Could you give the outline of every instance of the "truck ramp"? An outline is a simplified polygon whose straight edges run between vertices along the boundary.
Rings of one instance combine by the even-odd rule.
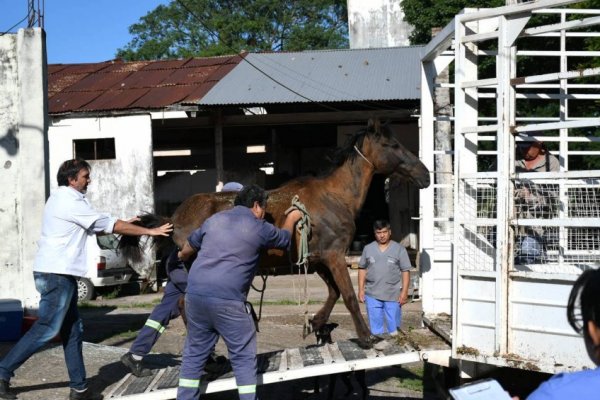
[[[434,357],[450,357],[449,347],[438,344],[429,349],[421,349],[419,345],[401,342],[393,338],[386,341],[386,347],[379,350],[372,349],[366,350],[360,348],[354,340],[340,341],[331,344],[317,345],[279,350],[258,355],[258,384],[263,385],[304,378],[328,375],[338,373],[411,363]],[[155,370],[152,376],[138,378],[129,374],[115,384],[109,392],[105,393],[105,399],[150,400],[175,399],[179,377],[180,365]],[[201,387],[201,393],[212,393],[237,389],[236,382],[228,361],[212,367]]]

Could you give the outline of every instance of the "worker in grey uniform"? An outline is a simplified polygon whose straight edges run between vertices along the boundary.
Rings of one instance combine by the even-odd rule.
[[[358,300],[366,304],[371,333],[376,335],[386,333],[396,335],[401,322],[401,308],[408,300],[409,281],[411,264],[406,249],[398,243],[391,240],[391,228],[388,220],[376,220],[373,225],[375,241],[364,247],[359,264],[359,274],[358,279],[359,287]]]

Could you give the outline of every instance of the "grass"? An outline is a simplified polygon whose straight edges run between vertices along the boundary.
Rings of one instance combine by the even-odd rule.
[[[138,335],[139,331],[135,331],[129,330],[125,332],[120,332],[104,340],[117,339],[133,339]]]
[[[106,292],[106,293],[102,295],[107,299],[114,299],[118,297],[121,291],[121,287],[120,285],[116,285],[112,290]]]
[[[298,300],[286,299],[283,299],[279,300],[272,300],[274,301],[263,300],[262,304],[265,305],[280,305],[284,306],[293,305],[304,305],[304,300],[298,302]],[[312,305],[317,304],[323,304],[323,300],[309,300],[308,304]],[[252,305],[255,307],[261,306],[259,301],[251,301]]]
[[[423,392],[423,380],[424,370],[422,365],[418,366],[408,366],[402,367],[399,371],[397,379],[399,380],[398,386],[405,389],[417,392]]]
[[[99,304],[88,302],[81,302],[78,304],[78,308],[83,309],[89,309],[112,308],[153,308],[156,304],[160,303],[161,299],[157,298],[149,302],[143,302],[125,303],[117,305],[112,305],[104,304],[100,302]]]

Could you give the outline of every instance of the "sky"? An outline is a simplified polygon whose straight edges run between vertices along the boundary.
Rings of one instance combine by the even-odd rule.
[[[45,0],[45,24],[48,64],[99,62],[114,59],[117,49],[124,47],[132,38],[128,31],[129,26],[139,21],[139,19],[161,4],[168,4],[170,0]],[[5,32],[27,15],[27,0],[0,0],[0,32]],[[12,33],[27,26],[27,18],[11,31]],[[36,5],[39,0],[33,0]]]

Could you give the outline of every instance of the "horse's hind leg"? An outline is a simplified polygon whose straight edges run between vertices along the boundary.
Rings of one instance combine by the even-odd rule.
[[[318,312],[313,316],[311,324],[313,329],[317,331],[323,327],[327,322],[331,312],[336,302],[340,296],[340,293],[331,273],[327,267],[321,264],[316,267],[316,271],[328,286],[328,296],[324,304]]]

